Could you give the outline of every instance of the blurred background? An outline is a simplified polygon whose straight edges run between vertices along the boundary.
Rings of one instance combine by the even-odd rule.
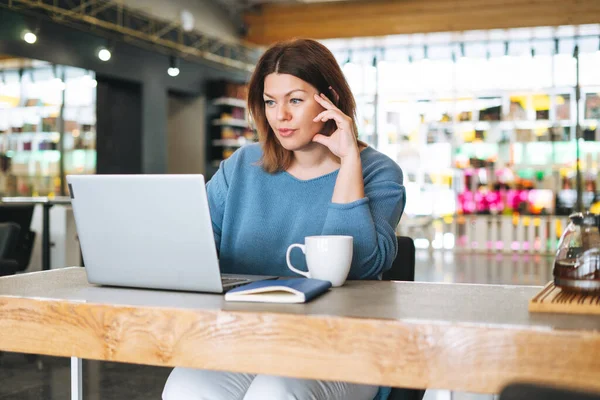
[[[99,173],[203,173],[210,178],[221,162],[239,148],[258,139],[246,112],[247,81],[259,56],[271,42],[294,37],[314,37],[331,49],[342,67],[357,100],[359,137],[396,161],[404,171],[408,203],[397,233],[413,237],[418,250],[416,280],[543,285],[551,279],[552,257],[571,212],[582,210],[600,211],[598,171],[600,150],[600,2],[596,0],[384,0],[380,1],[260,0],[0,0],[0,196],[65,197],[65,174]],[[78,246],[69,207],[52,209],[52,266],[76,264]],[[28,269],[41,269],[39,242]],[[32,229],[42,229],[39,209],[33,217]],[[447,392],[426,395],[448,397]]]
[[[65,196],[65,173],[203,173],[210,177],[222,159],[257,137],[247,119],[244,101],[248,78],[263,49],[273,41],[301,36],[319,39],[334,52],[358,101],[359,138],[396,160],[403,169],[409,200],[400,230],[414,238],[418,248],[552,254],[566,217],[574,210],[597,208],[600,101],[600,13],[598,1],[398,1],[260,1],[256,0],[90,1],[0,1],[0,194],[4,196]]]

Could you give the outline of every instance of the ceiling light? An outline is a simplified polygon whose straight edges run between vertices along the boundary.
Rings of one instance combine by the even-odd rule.
[[[179,59],[175,57],[171,56],[170,59],[170,65],[167,71],[169,76],[174,77],[178,76],[180,72],[179,65]]]
[[[32,44],[36,43],[37,39],[37,35],[34,33],[28,30],[25,30],[23,34],[23,40],[28,43],[31,44]]]
[[[101,48],[100,48],[97,54],[97,55],[100,60],[105,62],[110,60],[112,55],[110,51],[107,48],[103,47]]]

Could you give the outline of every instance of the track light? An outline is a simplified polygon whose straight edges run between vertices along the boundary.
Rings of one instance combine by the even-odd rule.
[[[40,29],[40,22],[38,17],[37,19],[28,21],[25,28],[21,32],[21,37],[25,42],[29,44],[33,44],[37,42],[38,37]]]
[[[98,50],[97,55],[98,57],[101,61],[106,62],[110,60],[112,55],[110,49],[109,51],[106,47],[102,47]]]
[[[170,65],[167,71],[169,76],[174,77],[178,76],[180,72],[179,65],[179,59],[171,55],[170,60]]]
[[[29,44],[33,44],[37,42],[37,34],[29,30],[24,30],[22,36],[23,40],[27,43]]]

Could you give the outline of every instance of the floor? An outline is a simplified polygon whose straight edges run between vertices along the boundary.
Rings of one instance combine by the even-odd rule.
[[[416,259],[416,281],[443,282],[540,285],[551,280],[552,258],[536,256],[504,256],[455,254],[451,252],[435,251],[418,251]],[[65,358],[45,357],[34,359],[23,354],[5,353],[0,356],[0,400],[59,400],[68,399],[70,395],[70,360]],[[102,362],[84,360],[84,400],[133,400],[160,399],[162,388],[171,369],[165,368]],[[432,390],[426,392],[425,400],[492,400],[495,396]]]

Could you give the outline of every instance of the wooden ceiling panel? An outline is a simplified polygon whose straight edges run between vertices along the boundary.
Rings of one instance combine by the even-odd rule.
[[[321,3],[315,4],[275,4],[263,5],[260,11],[245,15],[245,20],[248,25],[248,33],[245,39],[253,43],[267,45],[273,42],[294,37],[310,37],[318,39],[376,36],[399,34],[424,33],[484,29],[499,29],[523,27],[589,24],[600,23],[600,0],[399,0],[384,0],[386,1]]]

